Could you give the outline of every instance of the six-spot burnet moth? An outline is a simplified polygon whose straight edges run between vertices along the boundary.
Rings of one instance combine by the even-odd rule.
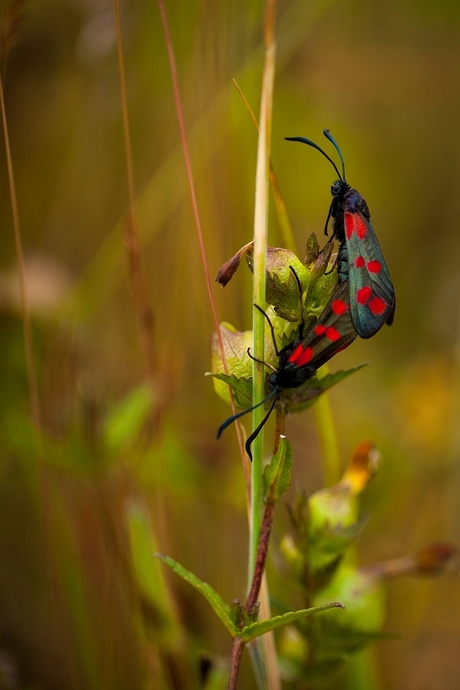
[[[329,219],[333,219],[333,232],[330,241],[336,238],[340,244],[337,259],[337,266],[339,282],[349,279],[351,314],[356,331],[363,338],[371,338],[385,323],[392,324],[395,308],[395,291],[372,224],[367,203],[360,193],[349,185],[346,180],[344,159],[338,145],[327,129],[324,134],[338,152],[342,166],[342,175],[333,160],[314,142],[302,137],[288,137],[287,140],[302,142],[320,151],[332,164],[339,178],[331,187],[332,199],[326,221],[325,230],[326,236]]]
[[[351,317],[348,282],[347,279],[338,285],[321,315],[314,326],[304,335],[304,321],[302,320],[295,340],[278,352],[273,325],[268,316],[259,306],[255,305],[264,315],[270,328],[276,354],[278,358],[278,368],[274,369],[270,364],[260,362],[273,370],[268,380],[269,395],[261,402],[230,417],[220,426],[217,435],[217,439],[227,427],[237,419],[271,400],[271,404],[263,420],[248,438],[245,445],[248,456],[252,461],[251,445],[267,421],[276,404],[285,390],[299,388],[315,375],[316,371],[337,353],[350,345],[357,336]],[[293,273],[297,280],[301,297],[300,281],[291,266]],[[250,358],[255,358],[247,351]]]

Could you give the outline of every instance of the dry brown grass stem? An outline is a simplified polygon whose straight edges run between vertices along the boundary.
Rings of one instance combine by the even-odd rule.
[[[30,399],[30,411],[33,422],[37,430],[41,431],[41,419],[36,366],[34,353],[30,311],[27,293],[26,274],[24,255],[18,208],[15,182],[7,121],[2,77],[0,75],[0,108],[3,127],[6,160],[15,242],[19,281],[20,301],[21,305],[26,362]]]
[[[195,190],[194,181],[184,120],[175,59],[166,12],[163,0],[158,0],[159,8],[168,56],[177,115],[179,123],[180,135],[186,167],[195,223],[204,272],[209,301],[211,308],[213,320],[225,373],[228,375],[228,369],[226,361],[224,347],[217,314],[204,241]],[[248,462],[244,447],[244,441],[240,425],[235,425],[242,464],[246,475]],[[237,413],[232,393],[230,389],[232,413]]]
[[[19,34],[24,15],[24,7],[27,0],[12,0],[4,7],[0,21],[0,70],[3,78],[5,73],[7,57],[11,49],[15,43]]]
[[[139,322],[141,344],[145,363],[147,378],[152,385],[155,378],[156,366],[154,340],[154,324],[153,313],[148,300],[147,287],[140,245],[136,206],[135,181],[128,111],[124,62],[120,21],[118,0],[113,0],[116,26],[120,89],[127,181],[129,210],[126,216],[124,232],[125,246],[127,251],[129,268],[129,275]]]

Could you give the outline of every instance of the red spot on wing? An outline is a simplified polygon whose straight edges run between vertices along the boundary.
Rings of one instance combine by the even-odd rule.
[[[370,273],[376,273],[376,274],[380,272],[382,268],[382,266],[380,262],[376,260],[372,260],[367,263],[367,268]]]
[[[365,261],[363,257],[362,256],[358,256],[355,260],[355,267],[357,268],[361,268],[365,265]]]
[[[379,315],[383,314],[387,306],[385,301],[381,298],[377,296],[370,300],[368,305],[373,315]]]
[[[369,286],[365,286],[357,290],[356,294],[356,298],[358,303],[363,305],[367,303],[370,298],[372,294],[372,290]]]
[[[334,327],[330,326],[326,328],[326,337],[333,342],[334,342],[340,339],[341,335],[340,334]]]
[[[343,300],[338,299],[333,302],[331,306],[332,310],[335,314],[339,315],[343,314],[346,310],[347,306]]]
[[[315,326],[314,331],[316,335],[322,335],[325,333],[326,329],[327,328],[323,325],[320,324]]]
[[[292,363],[296,363],[296,361],[303,351],[303,346],[301,342],[295,349],[288,359],[288,361]]]
[[[304,365],[311,361],[313,357],[313,349],[310,347],[306,347],[298,358],[296,363],[299,367]]]
[[[363,239],[365,236],[367,232],[367,226],[360,215],[356,214],[356,229],[359,239]]]
[[[345,212],[344,215],[344,222],[346,235],[347,239],[350,239],[355,229],[354,214],[348,213],[350,212]]]
[[[360,215],[358,213],[344,212],[344,218],[345,230],[347,239],[350,239],[354,232],[356,232],[358,238],[362,240],[365,236],[367,232],[367,226]]]

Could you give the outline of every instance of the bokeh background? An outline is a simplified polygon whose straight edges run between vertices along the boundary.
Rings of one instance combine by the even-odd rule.
[[[1,459],[0,466],[0,688],[198,688],[192,669],[199,654],[224,660],[231,640],[204,600],[176,577],[158,569],[150,555],[153,550],[165,551],[215,586],[227,601],[245,597],[247,532],[243,475],[233,431],[216,443],[215,429],[230,412],[203,374],[209,369],[208,343],[213,326],[188,189],[163,35],[156,2],[120,0],[140,231],[148,297],[153,314],[154,386],[147,390],[139,324],[123,233],[127,193],[113,5],[109,0],[2,0],[3,19],[13,4],[18,20],[4,75],[6,103],[26,259],[44,434],[41,450],[28,423],[29,404],[10,201],[3,142],[0,153],[0,219],[2,230],[0,274]],[[379,474],[362,499],[371,519],[358,544],[363,565],[409,553],[435,539],[460,543],[459,317],[460,7],[456,2],[291,0],[279,3],[272,143],[273,161],[301,256],[309,233],[322,233],[334,171],[316,151],[283,141],[285,136],[305,135],[328,148],[321,131],[328,126],[342,147],[350,183],[364,194],[396,287],[398,301],[395,323],[370,341],[359,341],[331,363],[332,370],[366,361],[371,364],[333,390],[331,398],[344,464],[359,441],[372,438],[385,458]],[[175,0],[167,5],[210,273],[252,237],[257,132],[231,80],[235,77],[257,114],[263,56],[263,1]],[[454,572],[439,579],[397,579],[388,589],[387,630],[401,631],[402,638],[376,647],[377,688],[456,690],[459,686],[460,605],[458,575]],[[321,454],[312,412],[288,420],[288,434],[295,446],[295,484],[310,493],[322,486]],[[244,265],[226,289],[214,288],[219,317],[243,330],[251,324],[251,276]],[[290,600],[273,563],[269,566],[275,595]],[[276,546],[286,524],[286,511],[280,506],[273,538]],[[240,687],[253,688],[252,672],[245,664]],[[272,213],[269,243],[279,245],[279,231]],[[337,687],[355,687],[343,677]]]

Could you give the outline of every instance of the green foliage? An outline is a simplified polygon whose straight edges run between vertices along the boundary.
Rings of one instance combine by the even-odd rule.
[[[267,502],[276,502],[282,495],[288,491],[291,485],[292,475],[292,461],[293,453],[292,446],[286,437],[280,437],[279,446],[277,452],[272,458],[269,464],[265,465],[263,479],[263,491]]]
[[[273,617],[273,618],[248,625],[241,630],[240,636],[245,642],[249,642],[257,637],[270,631],[292,623],[311,615],[320,613],[331,609],[344,608],[340,602],[335,601],[326,604],[296,611],[286,613],[282,615]]]
[[[315,493],[308,499],[309,521],[309,527],[308,544],[305,549],[306,556],[311,572],[321,571],[343,554],[360,532],[364,523],[358,519],[358,504],[356,499],[347,488],[339,485],[330,489],[325,489]]]
[[[345,371],[340,370],[332,374],[316,375],[307,380],[303,385],[296,388],[284,389],[280,395],[280,404],[286,413],[299,412],[311,407],[319,396],[331,388],[363,368],[367,364],[362,364]],[[231,387],[234,394],[235,403],[238,408],[244,409],[252,406],[252,378],[239,378],[234,374],[227,375],[222,373],[209,373],[209,375]],[[228,399],[228,388],[223,389],[215,387],[221,398]],[[267,401],[265,408],[269,407],[271,401]],[[269,394],[268,385],[265,393]]]
[[[213,376],[215,389],[219,396],[228,402],[229,400],[228,386],[230,386],[234,395],[234,399],[236,407],[243,409],[250,407],[252,404],[252,378],[239,378],[233,374],[227,375],[223,373],[209,373],[206,375]],[[218,381],[225,383],[225,387],[220,387]]]
[[[345,607],[344,616],[339,620],[329,617],[321,622],[325,643],[329,645],[329,633],[335,632],[334,648],[341,644],[343,649],[357,650],[366,643],[366,634],[372,635],[380,634],[385,614],[385,606],[384,587],[381,579],[347,564],[342,564],[337,569],[330,581],[315,594],[313,601],[315,605],[320,605],[326,601],[330,601],[329,597],[339,597]],[[340,644],[336,638],[341,638]],[[359,640],[359,646],[354,640]]]
[[[156,557],[160,559],[182,578],[203,595],[233,637],[237,636],[239,631],[235,624],[232,614],[232,608],[226,604],[218,593],[208,584],[202,581],[192,573],[186,569],[173,559],[163,554],[155,553]]]
[[[27,309],[31,314],[42,428],[31,424],[21,300],[3,152],[0,362],[0,508],[2,651],[4,683],[40,687],[196,689],[199,654],[211,657],[206,690],[225,688],[227,666],[213,651],[226,650],[206,612],[171,593],[163,566],[151,554],[156,550],[179,553],[183,562],[212,564],[212,580],[220,592],[240,587],[246,546],[244,491],[239,464],[216,447],[212,399],[202,380],[210,312],[200,268],[159,14],[154,3],[121,2],[138,230],[151,313],[139,307],[136,276],[124,243],[127,195],[113,17],[96,3],[28,2],[4,0],[0,16],[2,73],[26,260]],[[388,637],[379,630],[382,578],[366,585],[367,571],[343,570],[356,560],[352,544],[359,533],[367,563],[388,544],[401,554],[406,543],[432,538],[433,530],[455,534],[460,483],[451,481],[456,474],[455,404],[458,361],[448,353],[453,331],[452,300],[438,298],[455,293],[456,253],[445,250],[457,241],[455,194],[445,194],[439,215],[439,188],[427,183],[426,150],[431,174],[446,190],[456,186],[456,166],[446,164],[446,147],[439,145],[439,131],[456,131],[458,116],[450,78],[456,71],[459,3],[311,3],[295,0],[280,7],[276,28],[278,81],[272,156],[287,205],[277,189],[275,199],[286,237],[280,244],[294,251],[287,213],[288,206],[301,252],[307,239],[305,261],[276,248],[269,257],[267,279],[268,310],[280,349],[294,339],[301,303],[288,265],[294,266],[302,284],[306,328],[313,326],[334,285],[333,258],[320,251],[333,171],[319,155],[287,150],[284,135],[319,136],[324,111],[333,119],[346,156],[350,181],[368,197],[383,247],[393,253],[392,275],[406,293],[398,306],[396,330],[384,329],[372,343],[359,343],[373,363],[372,371],[334,398],[342,450],[362,435],[377,438],[389,459],[382,478],[367,500],[374,519],[368,535],[355,498],[340,507],[345,492],[307,498],[304,520],[282,537],[281,556],[275,552],[283,522],[274,524],[273,566],[284,560],[279,585],[270,570],[270,595],[290,599],[281,611],[343,597],[348,608],[301,618],[275,632],[287,687],[324,687],[360,646]],[[178,3],[167,7],[211,273],[221,254],[249,242],[253,202],[255,131],[230,79],[235,75],[252,105],[260,102],[263,8],[262,3]],[[416,656],[420,639],[427,640],[427,655],[410,669],[412,686],[438,685],[440,664],[450,680],[455,678],[455,577],[434,585],[425,579],[444,565],[425,557],[420,581],[398,593],[398,627],[411,631],[416,609],[418,634],[405,640],[408,659]],[[232,385],[240,410],[252,404],[252,363],[246,353],[252,334],[228,347]],[[217,310],[236,323],[250,317],[249,274],[217,296]],[[352,371],[314,377],[299,401],[286,391],[284,411],[302,411]],[[308,462],[295,469],[296,482],[317,486],[320,459],[314,439],[303,437],[297,424],[296,449],[301,443]],[[154,372],[146,389],[139,322],[151,326]],[[397,687],[408,672],[404,653],[391,657],[392,679]],[[230,400],[224,372],[212,364],[219,395]],[[372,630],[353,595],[352,583],[371,610]],[[329,94],[346,95],[346,107],[336,113]],[[278,365],[267,328],[266,361]],[[285,255],[282,278],[269,265]],[[253,690],[253,682],[245,675],[239,686]],[[390,137],[385,112],[392,113]],[[269,231],[279,244],[275,222]],[[437,650],[443,637],[453,642]]]
[[[291,612],[262,621],[254,620],[258,612],[257,606],[254,614],[248,614],[242,604],[235,604],[231,607],[226,604],[218,593],[208,584],[202,581],[172,558],[156,552],[155,556],[161,560],[183,579],[203,595],[232,636],[241,638],[246,644],[259,636],[310,615],[318,613],[334,608],[343,608],[342,604],[337,602],[327,603],[311,608]]]
[[[367,364],[363,363],[347,370],[340,370],[332,374],[327,374],[323,375],[321,371],[296,389],[284,389],[281,394],[280,399],[283,406],[288,413],[300,412],[310,407],[316,400],[321,395],[350,376],[356,373]]]
[[[299,292],[299,287],[292,270],[294,270],[300,283],[302,293],[306,292],[310,283],[310,273],[305,266],[294,253],[286,249],[280,248],[267,247],[266,280],[266,302],[273,307],[275,312],[281,318],[291,322],[298,322],[302,319],[303,304]],[[246,253],[246,260],[252,272],[253,269],[253,259],[252,252]]]
[[[335,600],[344,604],[344,612],[339,617],[327,612],[316,620],[314,625],[298,622],[297,627],[283,638],[283,666],[291,676],[301,678],[318,687],[341,669],[349,657],[374,642],[395,637],[381,631],[385,613],[384,585],[378,571],[361,570],[343,561],[366,522],[359,515],[358,495],[374,474],[377,462],[372,444],[363,443],[356,450],[340,482],[331,488],[321,490],[308,497],[299,492],[290,511],[293,533],[285,535],[281,544],[281,550],[290,578],[303,594],[304,600],[316,605]]]
[[[148,414],[151,411],[153,403],[151,387],[145,385],[137,388],[130,392],[128,396],[114,406],[109,411],[105,418],[103,426],[103,440],[108,453],[118,453],[139,439],[140,432]]]
[[[174,606],[158,560],[155,556],[156,542],[146,510],[138,503],[130,502],[127,507],[126,515],[129,534],[133,566],[143,603],[143,610],[149,614],[145,616],[146,628],[150,622],[155,631],[155,637],[170,650],[177,648],[181,638],[182,632],[174,613]]]

